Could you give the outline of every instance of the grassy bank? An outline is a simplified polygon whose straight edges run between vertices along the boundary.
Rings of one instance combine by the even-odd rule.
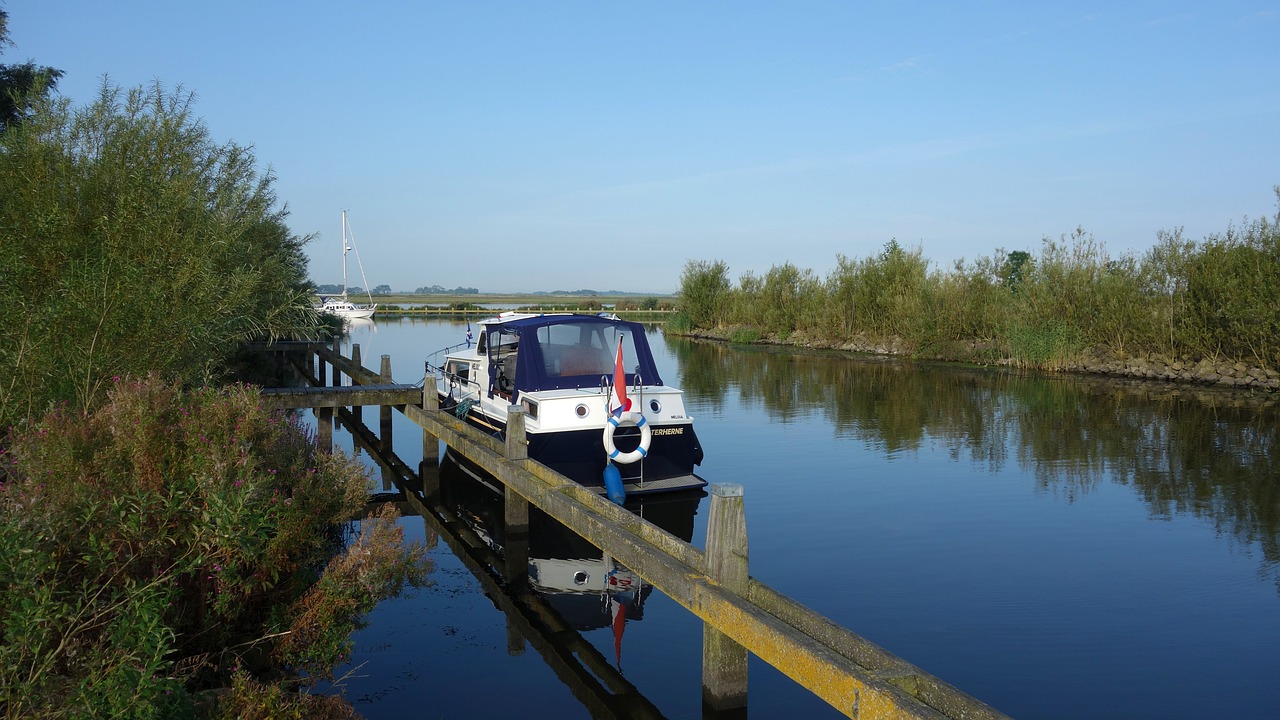
[[[667,325],[672,331],[708,335],[738,342],[779,342],[899,354],[909,357],[1009,365],[1050,370],[1128,368],[1137,360],[1179,368],[1212,364],[1201,376],[1217,375],[1223,366],[1275,371],[1280,361],[1280,211],[1273,217],[1247,221],[1199,241],[1186,240],[1179,231],[1159,233],[1155,246],[1140,255],[1113,256],[1083,229],[1057,239],[1044,239],[1038,252],[996,250],[994,255],[936,270],[918,249],[909,250],[891,241],[878,256],[859,259],[838,256],[836,268],[824,277],[784,262],[761,277],[748,272],[732,284],[724,261],[689,261],[682,274],[680,311]]]

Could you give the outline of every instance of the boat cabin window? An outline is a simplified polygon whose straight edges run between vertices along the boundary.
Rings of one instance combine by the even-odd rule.
[[[449,360],[446,364],[444,373],[448,376],[453,376],[464,381],[470,380],[470,363],[463,360]]]
[[[615,356],[619,337],[623,337],[623,365],[625,371],[633,372],[636,364],[636,351],[630,333],[625,332],[626,328],[598,323],[562,323],[540,327],[536,333],[547,377],[599,375],[612,375],[615,367]]]

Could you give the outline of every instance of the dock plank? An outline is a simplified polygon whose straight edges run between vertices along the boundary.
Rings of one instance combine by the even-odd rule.
[[[331,387],[268,388],[261,391],[262,403],[277,409],[334,407],[416,405],[421,403],[422,390],[419,386],[404,384],[371,384]]]

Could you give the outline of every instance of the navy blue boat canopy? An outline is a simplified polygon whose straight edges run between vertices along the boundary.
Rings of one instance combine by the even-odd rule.
[[[602,376],[612,382],[619,339],[622,343],[624,372],[628,386],[635,384],[637,372],[644,385],[662,385],[642,324],[601,316],[579,315],[543,315],[487,325],[486,351],[490,360],[491,386],[504,390],[532,391],[600,386]]]

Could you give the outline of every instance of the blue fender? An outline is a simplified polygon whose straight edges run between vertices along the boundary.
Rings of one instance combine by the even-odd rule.
[[[626,495],[620,472],[616,466],[611,462],[607,462],[603,474],[603,478],[607,496],[610,500],[619,505],[625,504]]]

